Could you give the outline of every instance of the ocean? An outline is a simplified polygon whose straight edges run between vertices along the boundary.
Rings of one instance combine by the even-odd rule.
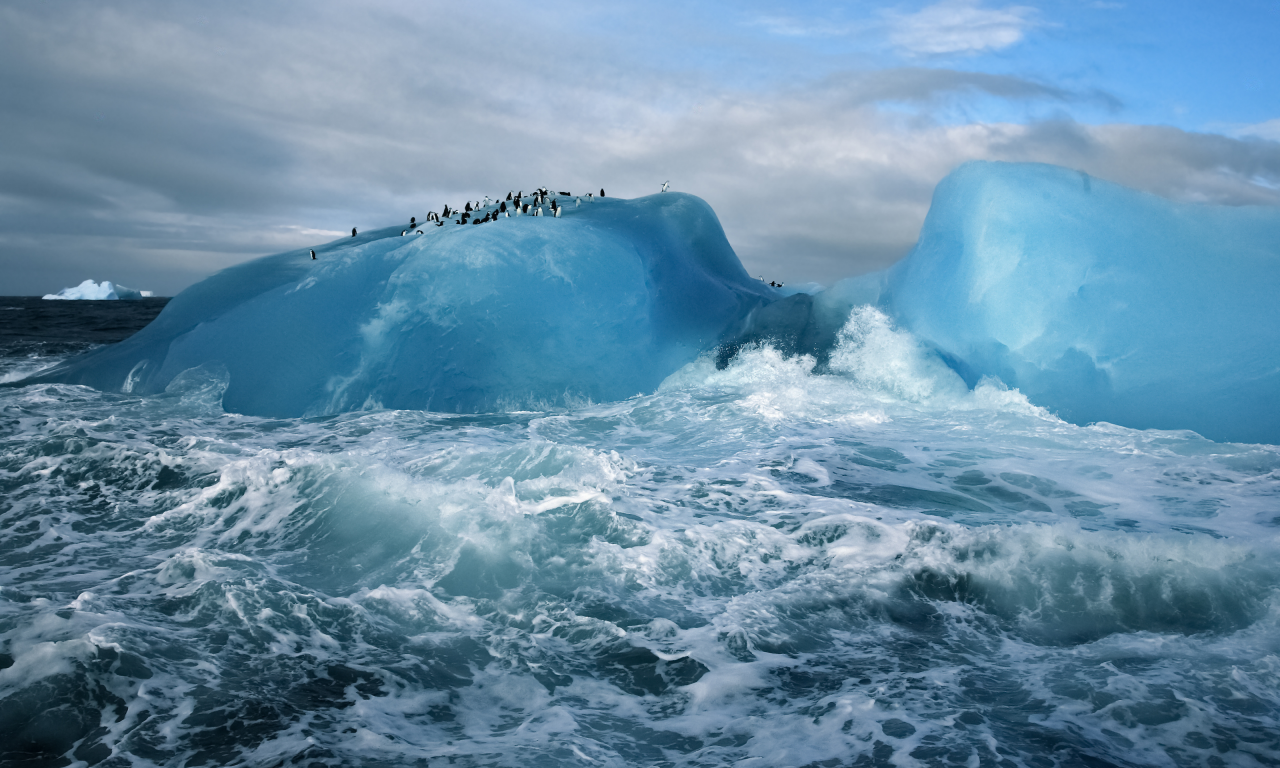
[[[676,372],[655,393],[555,410],[471,414],[378,410],[310,418],[257,418],[222,411],[223,377],[181,376],[163,394],[138,396],[60,384],[11,386],[24,376],[142,328],[166,301],[58,302],[13,297],[0,299],[0,411],[0,764],[8,766],[1020,766],[1280,766],[1280,449],[1210,441],[1190,432],[1072,425],[990,380],[967,392],[938,389],[912,338],[873,310],[861,310],[862,341],[837,349],[831,373],[766,346],[747,347],[721,368],[712,353]]]

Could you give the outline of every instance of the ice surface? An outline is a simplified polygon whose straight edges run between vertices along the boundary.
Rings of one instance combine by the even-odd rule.
[[[609,198],[564,210],[563,218],[520,216],[474,225],[428,224],[403,236],[401,225],[318,247],[315,261],[306,249],[270,256],[224,270],[176,296],[154,323],[124,343],[96,351],[40,378],[140,394],[163,392],[179,373],[198,368],[229,377],[223,407],[238,413],[277,416],[328,414],[376,407],[468,412],[536,407],[579,400],[615,400],[654,390],[665,377],[716,344],[724,331],[777,293],[745,273],[708,204],[693,196],[670,193],[632,200]]]
[[[1191,429],[1216,440],[1280,442],[1280,211],[1270,208],[1178,204],[1055,166],[981,162],[964,165],[939,184],[917,247],[887,274],[881,301],[898,323],[938,349],[971,386],[983,375],[994,376],[1076,424],[1103,421],[1139,428]]]
[[[1064,168],[1035,164],[973,163],[963,166],[939,184],[917,247],[888,271],[843,280],[824,292],[794,294],[750,313],[734,330],[718,356],[721,369],[744,347],[764,342],[784,353],[814,356],[819,372],[831,372],[831,357],[841,330],[860,305],[876,305],[928,346],[971,387],[991,376],[1073,423],[1109,422],[1135,428],[1190,429],[1216,440],[1280,443],[1280,212],[1272,208],[1235,208],[1180,204],[1101,181]]]
[[[56,294],[45,294],[42,299],[51,300],[133,300],[152,296],[152,291],[140,291],[104,280],[100,285],[91,279],[87,279],[77,286],[63,289]]]

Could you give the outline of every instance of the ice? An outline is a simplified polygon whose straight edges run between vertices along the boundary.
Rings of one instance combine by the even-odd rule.
[[[884,276],[880,302],[902,326],[936,348],[971,386],[984,375],[994,376],[1074,423],[1109,422],[1136,428],[1191,429],[1216,440],[1280,443],[1280,211],[1273,208],[1180,204],[1089,177],[1083,173],[1049,165],[977,162],[964,165],[939,184],[916,248]]]
[[[231,412],[269,416],[317,415],[376,408],[469,412],[542,407],[588,401],[612,401],[655,390],[664,378],[715,345],[725,330],[777,293],[745,273],[710,206],[694,196],[670,193],[631,200],[605,198],[580,207],[566,207],[562,218],[524,216],[466,225],[426,222],[405,234],[401,225],[318,246],[315,261],[305,249],[261,258],[220,272],[176,296],[152,325],[122,344],[98,350],[38,378],[142,395],[163,392],[179,373],[192,369],[215,371],[229,379],[222,406]]]
[[[972,388],[988,376],[1020,391],[1031,401],[1076,424],[1108,422],[1134,428],[1190,429],[1214,440],[1280,443],[1280,240],[1280,209],[1180,204],[1092,178],[1077,171],[1047,165],[976,162],[962,166],[938,186],[917,246],[888,271],[847,279],[822,292],[799,292],[751,312],[730,334],[716,361],[722,369],[745,347],[765,342],[785,354],[812,355],[819,373],[846,373],[831,359],[842,332],[862,323],[856,307],[874,304],[899,329],[909,331]],[[922,358],[912,363],[922,370],[934,365]]]
[[[46,294],[42,298],[46,300],[133,300],[152,296],[152,292],[136,290],[105,280],[99,284],[91,279],[87,279],[77,286],[63,289],[56,294]]]

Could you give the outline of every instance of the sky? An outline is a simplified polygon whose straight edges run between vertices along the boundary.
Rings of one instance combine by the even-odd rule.
[[[656,193],[663,182],[709,201],[749,272],[769,280],[827,283],[890,266],[913,246],[938,181],[966,160],[1053,162],[1181,202],[1280,206],[1280,3],[1151,1],[734,2],[540,3],[329,2],[45,2],[0,3],[0,295],[41,295],[94,278],[170,296],[218,270],[257,256],[327,242],[351,230],[394,225],[445,205],[539,187],[631,198]]]

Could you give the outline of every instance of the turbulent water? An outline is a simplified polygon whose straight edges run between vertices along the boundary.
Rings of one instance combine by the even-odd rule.
[[[745,348],[721,371],[711,356],[684,367],[652,395],[565,410],[467,416],[385,410],[319,418],[269,419],[222,412],[223,372],[188,371],[162,394],[140,397],[59,384],[0,387],[0,760],[4,765],[721,766],[1280,766],[1280,453],[1275,446],[1214,443],[1190,433],[1067,424],[991,380],[970,391],[876,311],[855,310],[825,373],[767,347]],[[94,306],[60,302],[62,327],[31,302],[0,298],[0,378],[11,382],[101,339],[75,335]]]

